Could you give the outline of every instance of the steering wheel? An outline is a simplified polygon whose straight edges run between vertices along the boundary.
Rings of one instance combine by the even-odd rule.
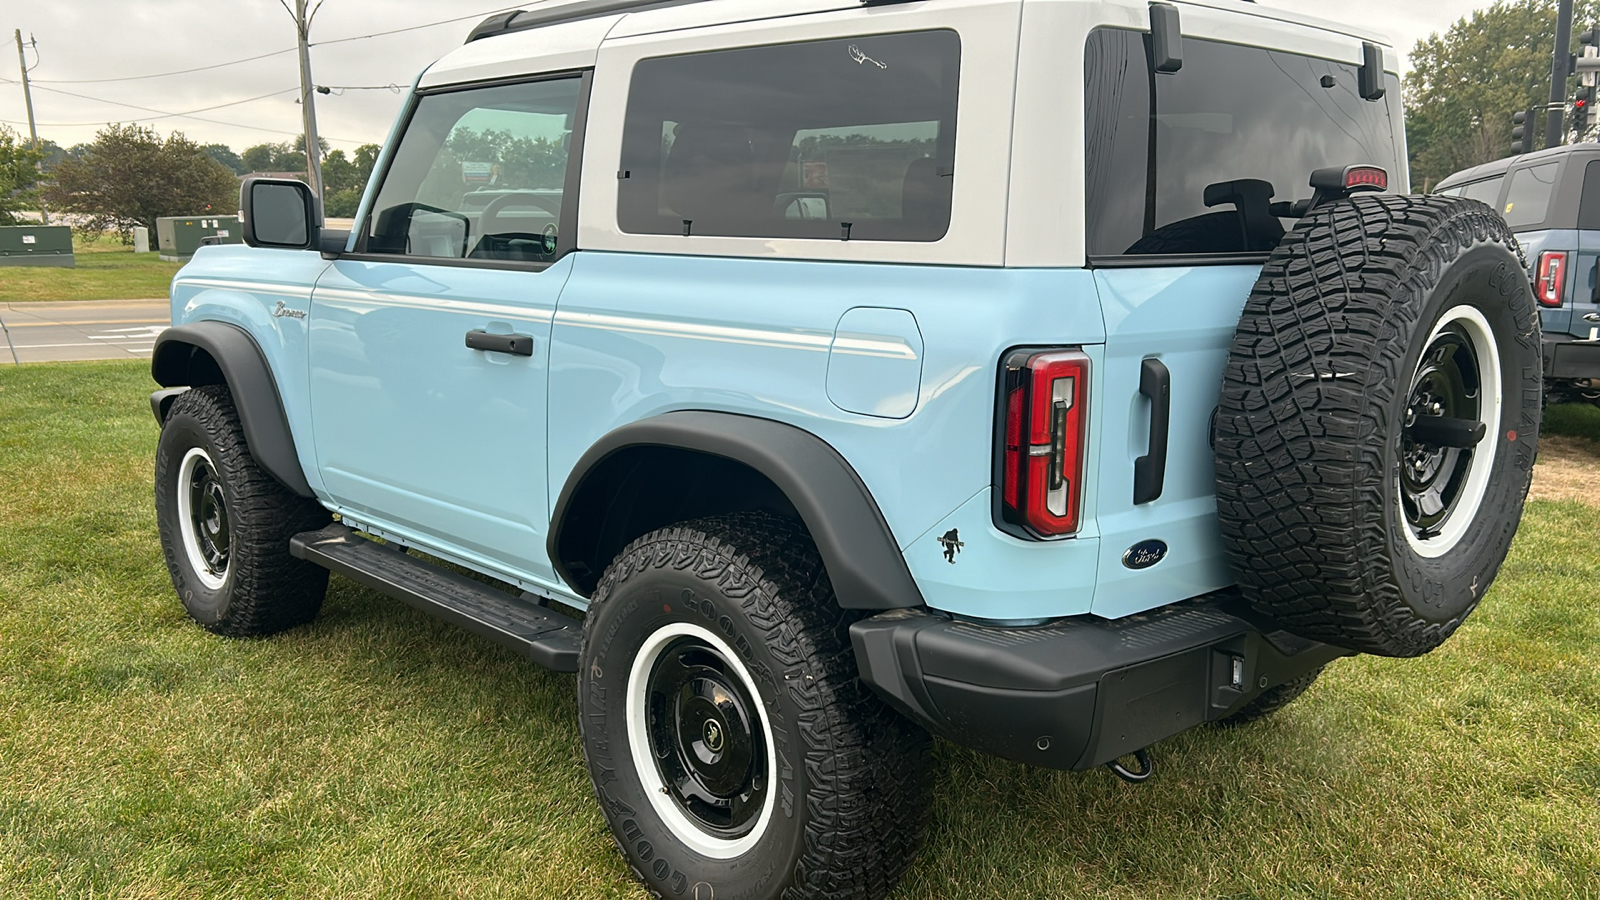
[[[558,219],[561,213],[560,198],[546,195],[526,193],[507,193],[496,197],[484,208],[479,218],[479,233],[485,237],[498,235],[499,216],[502,211],[510,207],[536,207],[542,209]]]

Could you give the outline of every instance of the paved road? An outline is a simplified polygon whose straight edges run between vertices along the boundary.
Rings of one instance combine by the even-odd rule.
[[[0,303],[0,319],[11,342],[11,348],[0,341],[0,366],[13,363],[12,348],[21,363],[52,361],[149,358],[155,338],[170,322],[169,300],[148,300]]]

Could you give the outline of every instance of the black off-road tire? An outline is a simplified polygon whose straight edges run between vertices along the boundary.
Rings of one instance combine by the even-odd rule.
[[[1357,651],[1390,656],[1417,656],[1435,648],[1458,628],[1493,582],[1519,523],[1536,453],[1542,394],[1539,321],[1517,244],[1503,221],[1483,204],[1459,198],[1373,195],[1336,202],[1311,213],[1272,253],[1246,304],[1227,362],[1214,436],[1218,512],[1224,544],[1245,597],[1259,610],[1297,634]],[[1449,445],[1422,441],[1410,429],[1419,412],[1440,415],[1435,389],[1445,381],[1458,386],[1459,421],[1482,426],[1483,436],[1447,457]],[[1492,371],[1493,359],[1501,376],[1479,378],[1474,401],[1467,370]],[[1497,386],[1501,406],[1497,420],[1490,388]],[[1413,472],[1443,473],[1424,483]],[[1432,522],[1411,509],[1445,517]]]
[[[175,398],[163,425],[156,456],[155,501],[160,538],[172,582],[187,613],[211,632],[236,637],[270,635],[310,621],[320,611],[328,580],[328,570],[289,555],[289,540],[295,534],[324,527],[332,517],[317,502],[295,495],[260,468],[248,451],[237,412],[226,385],[196,387]],[[210,469],[213,495],[221,497],[227,537],[226,561],[219,573],[208,566],[207,550],[191,549],[186,543],[205,527],[192,523],[187,538],[183,518],[184,501],[178,494],[190,484],[180,484],[190,455],[197,450],[189,480],[192,484],[203,461]]]
[[[804,530],[796,523],[769,514],[741,513],[678,524],[636,539],[607,567],[584,623],[584,645],[579,670],[580,729],[597,800],[628,865],[656,897],[884,898],[913,861],[929,813],[930,735],[886,706],[859,679],[846,629],[856,616],[839,609],[823,564]],[[643,675],[662,634],[698,628],[720,640],[744,668],[770,721],[776,776],[770,818],[749,831],[759,837],[731,858],[716,858],[685,842],[684,826],[696,827],[683,802],[668,791],[658,757],[649,757],[644,771],[633,755],[627,703],[630,690],[643,696],[657,683],[653,663]],[[649,753],[660,753],[651,723],[668,720],[661,716],[640,716]]]
[[[1268,689],[1234,712],[1216,722],[1218,724],[1231,727],[1252,722],[1277,712],[1304,694],[1323,672],[1323,668],[1320,667],[1293,680]]]

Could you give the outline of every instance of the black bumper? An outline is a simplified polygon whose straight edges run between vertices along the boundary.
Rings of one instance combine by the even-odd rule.
[[[1544,372],[1546,378],[1579,379],[1600,379],[1600,342],[1580,341],[1569,335],[1546,335],[1543,342]]]
[[[1259,627],[1236,596],[1193,601],[1118,620],[1081,617],[1035,627],[1007,628],[957,621],[921,610],[894,610],[856,623],[849,629],[862,678],[889,703],[931,731],[961,745],[1017,761],[1055,769],[1080,770],[1103,764],[1194,726],[1223,717],[1270,688],[1292,680],[1350,652]]]

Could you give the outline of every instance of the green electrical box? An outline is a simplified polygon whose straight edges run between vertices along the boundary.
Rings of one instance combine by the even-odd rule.
[[[241,222],[237,216],[196,216],[192,217],[165,217],[156,219],[159,256],[162,260],[186,262],[196,251],[207,237],[215,239],[205,243],[239,244],[243,242]]]
[[[0,226],[0,266],[36,266],[75,267],[71,229],[67,226],[40,226]]]

